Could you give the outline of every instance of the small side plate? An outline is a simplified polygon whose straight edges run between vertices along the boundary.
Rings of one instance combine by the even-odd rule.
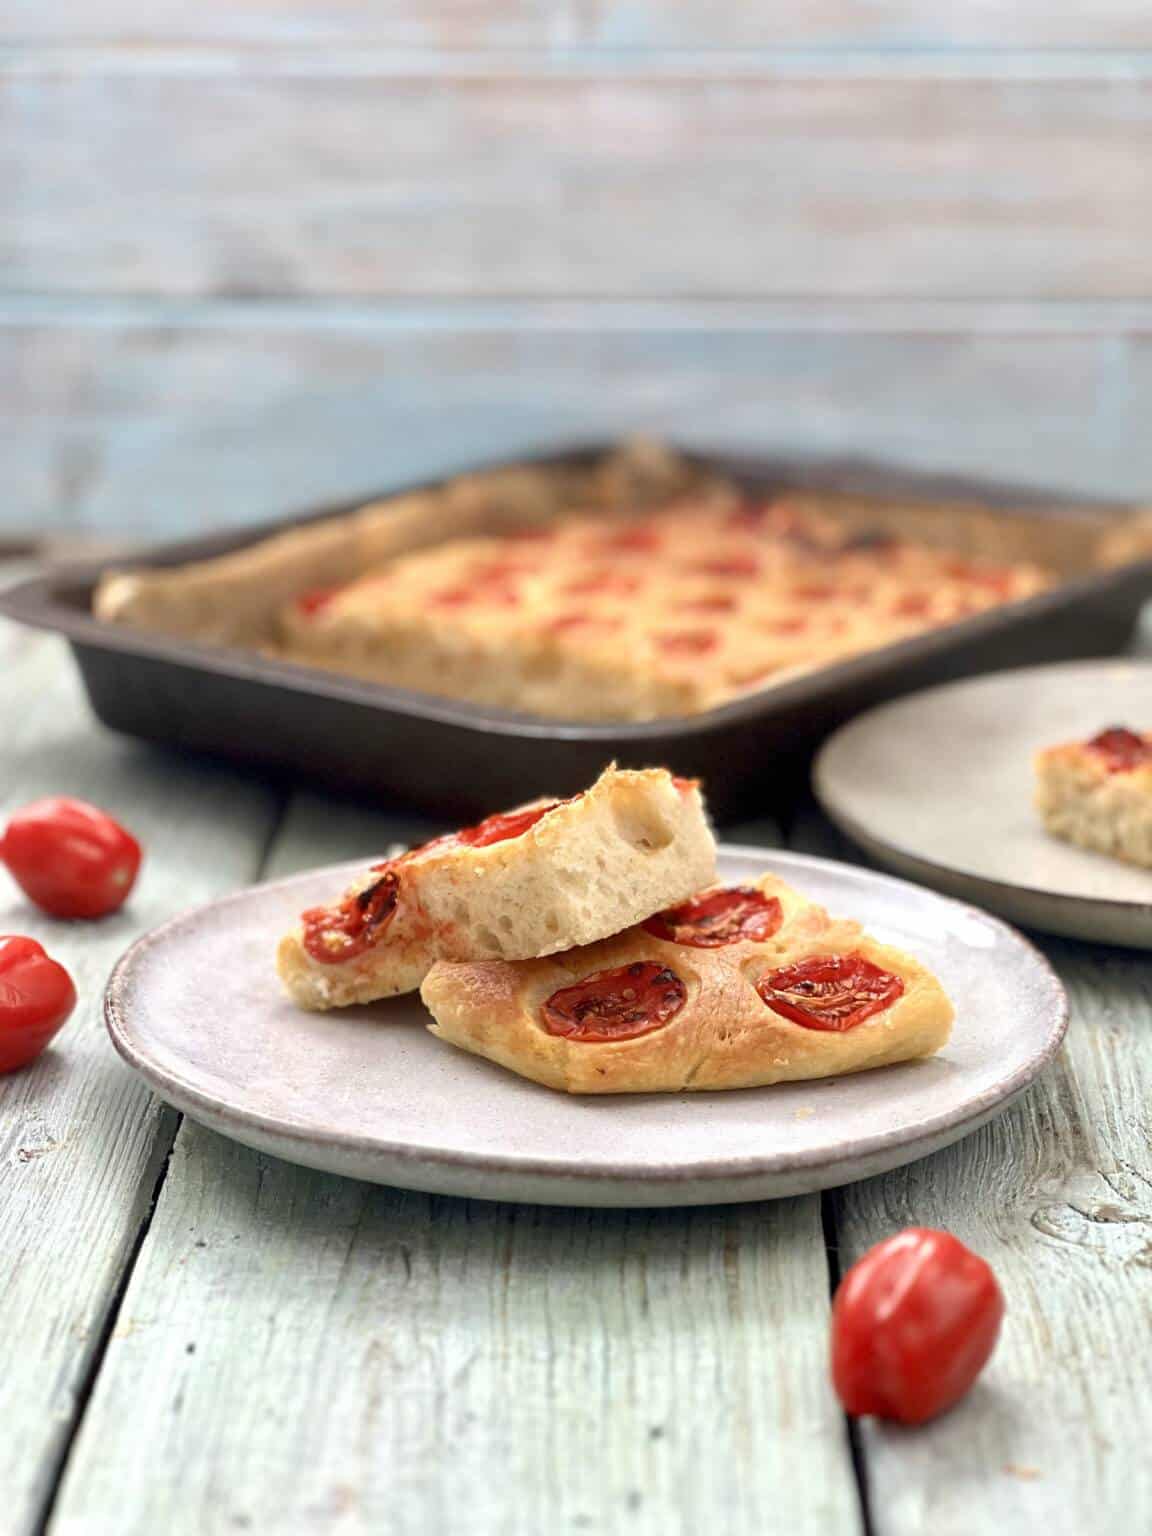
[[[408,1188],[489,1199],[590,1206],[666,1206],[765,1199],[810,1191],[879,1173],[939,1149],[980,1126],[1024,1090],[1061,1044],[1067,1007],[1060,983],[1039,953],[995,918],[891,878],[800,855],[733,847],[721,849],[721,878],[738,883],[771,868],[837,913],[861,917],[879,938],[916,952],[937,971],[958,1009],[953,1038],[939,1057],[839,1079],[728,1093],[581,1098],[554,1093],[434,1040],[418,997],[408,997],[328,1016],[303,1013],[281,995],[273,970],[274,941],[303,908],[331,897],[362,865],[343,866],[240,892],[175,920],[138,941],[113,972],[106,998],[106,1017],[116,1048],[163,1097],[205,1125],[260,1150],[319,1169]]]
[[[1116,723],[1146,730],[1152,722],[1152,662],[1116,660],[1069,663],[1004,672],[931,689],[869,711],[838,730],[824,746],[813,769],[814,790],[827,812],[847,835],[887,867],[961,898],[978,902],[1016,922],[1054,933],[1142,948],[1152,948],[1152,873],[1049,837],[1033,806],[1033,755],[1043,746],[1089,737]]]

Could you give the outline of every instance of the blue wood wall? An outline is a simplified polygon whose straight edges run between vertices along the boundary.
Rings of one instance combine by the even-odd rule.
[[[642,427],[700,444],[879,458],[1109,496],[1152,497],[1152,9],[1147,0],[820,0],[790,7],[739,0],[328,0],[91,0],[14,0],[0,21],[4,98],[0,152],[0,529],[159,533],[234,523],[543,442]]]

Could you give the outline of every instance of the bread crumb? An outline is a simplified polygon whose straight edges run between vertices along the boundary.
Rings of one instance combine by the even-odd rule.
[[[1031,1466],[1013,1463],[1004,1464],[1004,1472],[1021,1480],[1032,1481],[1039,1479],[1041,1475],[1039,1468]]]
[[[793,1113],[793,1119],[798,1121],[809,1118],[815,1114],[813,1107],[805,1106],[796,1109]]]

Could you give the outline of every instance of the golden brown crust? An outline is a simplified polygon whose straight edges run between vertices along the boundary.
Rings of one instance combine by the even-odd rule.
[[[833,1076],[933,1054],[947,1041],[953,1015],[951,1006],[937,979],[914,958],[866,937],[855,922],[835,920],[770,874],[757,886],[783,903],[785,921],[772,939],[708,949],[668,942],[639,927],[583,949],[523,963],[436,964],[424,982],[421,995],[433,1015],[433,1034],[552,1088],[578,1093],[705,1091],[770,1085],[777,1082]],[[645,961],[671,967],[686,989],[685,1003],[667,1025],[634,1039],[596,1044],[550,1034],[542,1024],[542,1005],[555,991],[601,971]],[[888,1008],[841,1033],[806,1028],[772,1011],[762,1000],[754,983],[775,968],[820,955],[858,955],[902,979],[904,994]]]

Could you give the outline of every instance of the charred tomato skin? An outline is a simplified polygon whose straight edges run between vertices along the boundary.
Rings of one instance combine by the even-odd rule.
[[[764,1004],[783,1017],[806,1028],[829,1032],[846,1032],[893,1005],[904,994],[905,986],[901,977],[882,969],[858,954],[841,955],[817,955],[770,972],[755,984]]]
[[[386,864],[378,878],[362,890],[347,897],[338,906],[313,908],[303,913],[301,920],[304,947],[311,958],[322,964],[339,963],[359,956],[381,940],[394,917],[399,903],[401,885],[399,873]]]
[[[655,961],[636,961],[626,965],[597,972],[552,993],[541,1006],[541,1020],[546,1033],[580,1043],[609,1043],[639,1038],[666,1026],[682,1008],[688,992],[684,983],[672,968]]]
[[[710,891],[649,918],[641,925],[648,933],[665,941],[700,948],[716,948],[743,941],[762,942],[774,935],[783,923],[783,909],[777,898],[767,896],[754,887],[739,886]]]

